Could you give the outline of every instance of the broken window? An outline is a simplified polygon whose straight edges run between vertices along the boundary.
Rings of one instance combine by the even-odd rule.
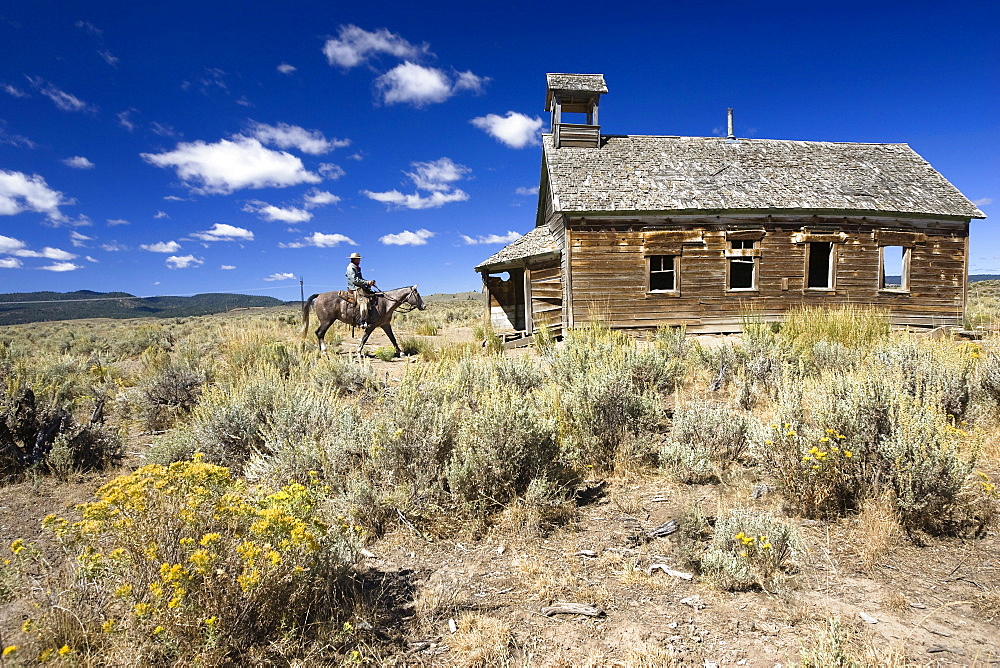
[[[729,267],[728,290],[751,290],[756,289],[757,267],[756,257],[754,252],[756,241],[750,240],[731,240],[730,245],[730,251],[727,255]]]
[[[678,290],[677,272],[677,268],[679,256],[675,255],[657,255],[648,257],[649,263],[649,292],[674,291]]]
[[[880,246],[880,258],[879,289],[905,292],[909,290],[909,278],[910,248],[902,246]]]
[[[834,289],[834,244],[830,242],[809,242],[807,250],[807,280],[806,287],[812,289]]]

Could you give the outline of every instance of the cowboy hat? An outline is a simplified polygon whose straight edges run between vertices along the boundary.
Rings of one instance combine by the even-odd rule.
[[[355,252],[353,252],[349,257],[348,255],[348,259],[361,259],[362,257],[359,253]]]

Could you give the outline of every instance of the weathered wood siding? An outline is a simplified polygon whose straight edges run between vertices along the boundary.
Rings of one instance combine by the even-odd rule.
[[[598,318],[620,328],[653,328],[662,324],[685,325],[693,332],[739,331],[742,311],[750,310],[766,319],[777,319],[793,305],[871,304],[890,308],[893,324],[927,326],[961,323],[965,298],[968,221],[822,218],[731,218],[713,217],[669,221],[644,219],[618,220],[572,220],[567,230],[565,260],[572,282],[566,301],[577,325]],[[756,291],[727,291],[727,230],[732,240],[737,230],[764,230],[756,249],[760,250]],[[879,290],[879,241],[884,245],[902,245],[910,248],[908,293]],[[806,289],[806,261],[809,240],[835,240],[833,289]],[[677,291],[672,293],[647,292],[646,255],[680,255]],[[670,227],[686,233],[663,234]],[[700,231],[693,242],[690,230]]]
[[[543,327],[555,328],[556,335],[561,331],[562,319],[563,293],[562,271],[558,259],[546,263],[537,265],[531,265],[528,271],[533,330],[537,331]]]
[[[501,332],[521,331],[525,329],[524,271],[510,270],[508,280],[504,280],[499,276],[483,276],[489,300],[489,311],[491,324],[496,331]]]

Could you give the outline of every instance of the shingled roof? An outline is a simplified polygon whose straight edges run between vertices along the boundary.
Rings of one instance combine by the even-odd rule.
[[[548,88],[554,90],[581,92],[608,93],[608,89],[606,83],[602,74],[575,74],[549,73],[546,75]]]
[[[525,258],[552,253],[557,253],[558,249],[554,240],[547,228],[543,227],[537,227],[506,246],[476,267],[476,271],[514,263]]]
[[[758,139],[739,139],[656,136],[604,136],[600,148],[553,147],[552,135],[543,135],[544,158],[555,209],[561,212],[653,212],[702,213],[717,211],[797,211],[908,214],[984,218],[984,214],[906,144],[867,144]]]

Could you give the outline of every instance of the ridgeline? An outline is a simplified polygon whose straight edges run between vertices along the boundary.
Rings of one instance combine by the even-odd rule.
[[[67,293],[44,292],[0,294],[0,325],[24,324],[34,322],[94,318],[112,318],[117,319],[147,317],[163,318],[196,316],[224,312],[237,308],[281,306],[284,301],[271,297],[221,293],[205,293],[188,297],[166,296],[141,298],[124,292],[100,293],[86,290]]]

